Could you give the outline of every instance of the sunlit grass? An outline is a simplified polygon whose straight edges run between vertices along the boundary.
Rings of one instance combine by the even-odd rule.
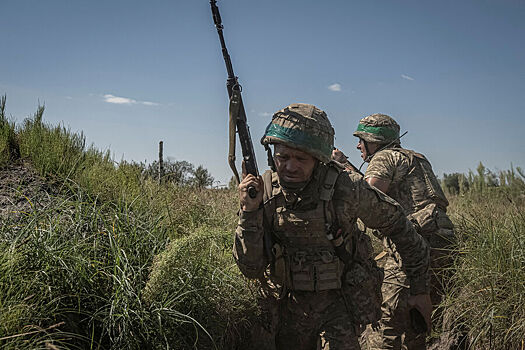
[[[86,145],[84,136],[61,126],[52,126],[43,122],[43,107],[19,126],[6,120],[4,98],[0,103],[0,169],[27,161],[47,183],[34,194],[16,187],[17,199],[27,204],[21,211],[0,220],[0,348],[5,349],[195,349],[227,349],[248,347],[250,329],[258,317],[254,285],[242,277],[230,255],[238,205],[235,192],[229,190],[197,189],[159,182],[144,174],[144,165],[126,162],[114,163],[109,153]],[[470,174],[464,177],[456,196],[451,197],[450,213],[459,237],[454,271],[444,303],[456,326],[462,325],[475,347],[485,349],[520,349],[525,331],[525,217],[525,189],[519,168],[482,178],[485,170],[480,164],[478,175]]]

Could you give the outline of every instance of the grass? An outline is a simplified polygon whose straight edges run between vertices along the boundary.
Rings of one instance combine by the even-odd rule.
[[[107,152],[86,145],[84,136],[73,132],[62,126],[50,126],[43,121],[44,106],[40,106],[35,114],[18,126],[6,119],[4,97],[0,102],[0,171],[6,171],[16,164],[29,163],[45,180],[45,185],[25,188],[23,184],[15,184],[13,202],[27,204],[13,208],[12,215],[0,218],[0,348],[6,349],[248,349],[250,329],[257,320],[255,286],[241,276],[231,256],[232,234],[236,221],[237,198],[234,191],[183,187],[170,183],[159,183],[144,173],[145,165],[126,162],[115,164]],[[474,349],[518,349],[523,346],[525,329],[525,251],[525,187],[521,169],[492,174],[481,166],[477,174],[462,175],[449,209],[459,237],[458,253],[452,278],[444,302],[455,325],[467,330]]]
[[[483,192],[472,191],[454,199],[452,203],[452,213],[459,239],[457,259],[448,297],[445,301],[454,325],[467,331],[472,346],[477,349],[521,349],[524,343],[525,321],[525,186],[519,191],[511,191],[506,187],[485,188]]]
[[[231,233],[235,224],[236,201],[232,191],[179,187],[171,183],[160,184],[143,174],[144,166],[132,163],[115,164],[106,153],[87,145],[83,135],[73,133],[64,127],[47,125],[42,120],[44,110],[43,105],[17,129],[14,124],[2,124],[2,130],[11,130],[22,160],[7,156],[3,165],[16,162],[28,162],[54,187],[52,192],[45,185],[36,193],[25,193],[23,188],[16,188],[20,193],[16,201],[31,202],[29,209],[0,221],[0,345],[4,349],[62,348],[121,349],[164,348],[179,349],[206,348],[229,349],[243,338],[237,335],[246,333],[251,321],[243,314],[255,305],[252,288],[237,270],[231,256]],[[167,276],[157,266],[163,261],[180,262],[169,271],[178,271],[174,276]],[[158,275],[170,277],[161,294],[158,287]]]
[[[19,150],[16,137],[15,126],[13,122],[10,122],[5,113],[6,103],[6,95],[0,97],[0,166],[5,166],[11,161],[19,156]]]

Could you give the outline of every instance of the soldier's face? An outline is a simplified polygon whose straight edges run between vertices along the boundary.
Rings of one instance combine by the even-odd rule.
[[[368,142],[368,150],[370,153],[369,155],[368,153],[365,146],[365,141],[359,137],[359,141],[357,145],[357,149],[359,149],[361,153],[361,157],[364,161],[370,155],[371,155],[379,148],[379,144]]]
[[[309,180],[317,162],[316,158],[305,152],[279,144],[275,144],[274,160],[279,178],[287,182],[305,182]]]

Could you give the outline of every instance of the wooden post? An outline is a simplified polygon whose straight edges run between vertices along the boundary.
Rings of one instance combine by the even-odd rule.
[[[160,141],[159,144],[159,172],[159,179],[158,177],[159,184],[161,184],[164,176],[163,157],[163,141]]]

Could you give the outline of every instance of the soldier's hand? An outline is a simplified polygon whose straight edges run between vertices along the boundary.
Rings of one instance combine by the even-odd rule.
[[[419,311],[419,312],[423,317],[426,324],[427,333],[430,333],[432,324],[431,323],[432,304],[431,299],[429,294],[419,294],[417,295],[411,295],[408,300],[408,304],[409,308],[414,308]]]
[[[351,164],[348,160],[348,158],[343,152],[336,148],[334,148],[332,152],[332,159],[342,164],[348,172],[352,172],[359,173],[359,170]]]
[[[264,184],[261,176],[257,177],[251,174],[247,174],[242,180],[238,187],[239,191],[240,204],[242,211],[252,211],[257,210],[262,202],[263,198],[263,194]],[[248,193],[248,187],[253,186],[257,192],[256,198],[251,198]]]
[[[336,148],[334,148],[332,152],[332,159],[340,163],[345,163],[347,159],[347,158],[343,152]]]

